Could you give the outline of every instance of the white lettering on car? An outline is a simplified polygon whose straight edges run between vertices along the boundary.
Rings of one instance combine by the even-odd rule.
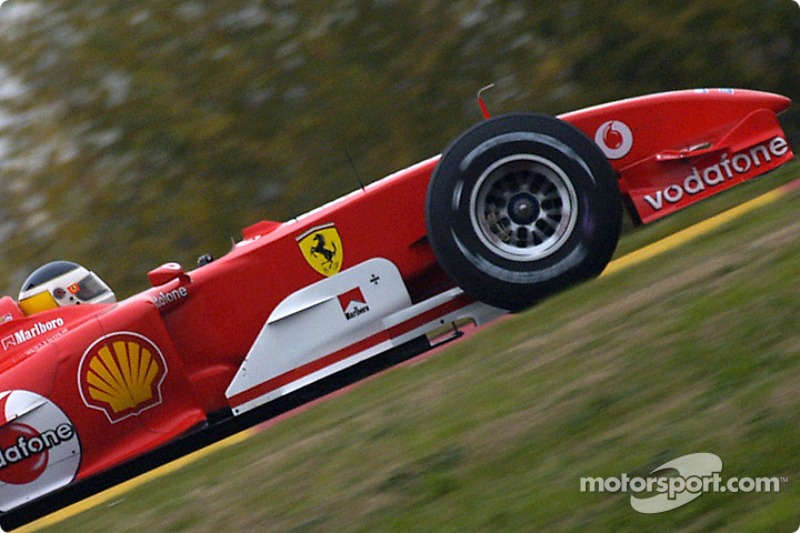
[[[160,291],[158,296],[151,299],[152,302],[160,309],[167,305],[175,303],[187,297],[188,295],[188,290],[183,286],[165,293]]]
[[[772,162],[773,157],[778,158],[784,157],[789,151],[788,141],[781,137],[775,137],[770,141],[756,146],[746,151],[739,152],[730,157],[726,153],[721,156],[719,162],[701,170],[696,167],[692,167],[692,172],[680,183],[670,185],[652,195],[645,195],[644,199],[654,211],[663,209],[665,201],[671,204],[680,203],[687,195],[691,196],[701,193],[709,187],[715,187],[739,175],[746,174],[753,169]]]
[[[12,347],[20,345],[36,338],[43,334],[53,332],[56,328],[63,327],[65,323],[62,318],[56,318],[46,322],[37,322],[30,327],[16,331],[2,340],[2,344],[3,350],[7,350]]]

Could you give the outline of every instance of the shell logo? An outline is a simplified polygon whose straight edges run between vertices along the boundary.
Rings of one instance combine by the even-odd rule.
[[[167,363],[161,351],[150,339],[138,334],[127,332],[118,332],[103,337],[94,342],[83,355],[79,368],[78,383],[81,396],[87,407],[103,411],[112,424],[156,406],[162,402],[161,386],[167,374]]]

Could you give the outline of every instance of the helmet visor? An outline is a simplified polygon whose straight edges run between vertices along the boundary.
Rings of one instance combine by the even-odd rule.
[[[90,302],[96,298],[111,291],[110,289],[94,275],[91,273],[80,281],[69,286],[68,291],[78,299],[84,302]]]

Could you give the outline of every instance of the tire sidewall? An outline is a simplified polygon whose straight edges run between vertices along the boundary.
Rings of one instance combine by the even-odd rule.
[[[514,310],[531,304],[541,297],[583,279],[596,275],[604,268],[615,248],[621,222],[621,210],[616,179],[607,160],[597,146],[574,126],[545,115],[517,114],[503,116],[477,125],[463,134],[445,152],[431,179],[426,204],[429,239],[442,266],[456,283],[478,299],[496,306]],[[531,260],[511,260],[499,254],[478,237],[472,218],[472,195],[488,168],[497,161],[516,157],[523,159],[530,157],[539,158],[560,170],[574,192],[574,222],[569,233],[556,249],[543,257]]]

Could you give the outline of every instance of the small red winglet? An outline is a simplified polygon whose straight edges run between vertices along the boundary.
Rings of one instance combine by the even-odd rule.
[[[483,92],[492,88],[496,85],[491,84],[486,86],[479,90],[477,94],[477,98],[483,117],[488,120],[491,116],[487,107],[483,99],[482,94]]]

